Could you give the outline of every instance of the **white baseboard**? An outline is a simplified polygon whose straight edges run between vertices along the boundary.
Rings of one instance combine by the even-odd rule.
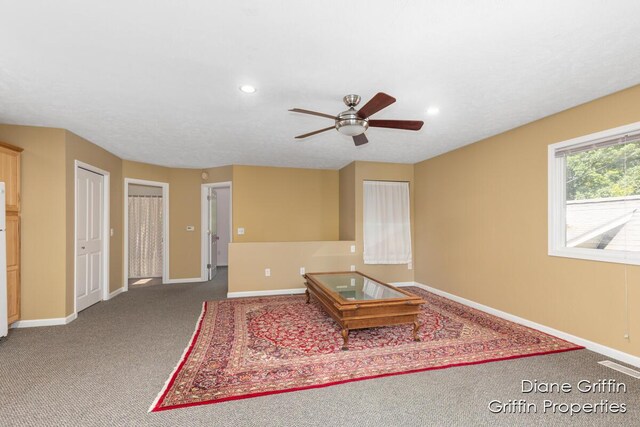
[[[77,318],[77,313],[74,313],[64,318],[35,319],[33,320],[20,320],[13,323],[9,328],[24,328],[35,327],[50,326],[65,325],[69,323]]]
[[[520,317],[476,302],[417,282],[397,282],[399,283],[391,283],[396,286],[415,286],[444,297],[468,306],[516,323],[529,327],[585,347],[587,349],[611,358],[613,358],[633,366],[640,367],[640,357],[632,355],[610,347],[584,339]]]
[[[252,297],[265,296],[288,295],[296,294],[300,294],[304,293],[306,288],[295,288],[291,289],[274,290],[258,291],[253,291],[231,292],[227,293],[227,298]]]
[[[109,300],[113,298],[119,294],[125,291],[125,287],[124,286],[110,293],[109,294],[107,298],[104,300]]]
[[[204,280],[200,277],[196,277],[194,278],[173,279],[169,279],[166,281],[162,283],[166,284],[171,284],[190,283],[201,282]]]

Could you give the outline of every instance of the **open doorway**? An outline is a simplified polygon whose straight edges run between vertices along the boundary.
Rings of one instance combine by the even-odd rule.
[[[232,237],[232,191],[231,182],[222,182],[224,183],[202,184],[202,279],[208,281],[213,279],[216,275],[219,267],[224,268],[228,266],[228,245],[231,241]]]
[[[167,269],[168,261],[167,257],[168,223],[168,184],[156,182],[131,179],[125,179],[125,283],[127,288],[149,286],[165,282],[168,275]]]

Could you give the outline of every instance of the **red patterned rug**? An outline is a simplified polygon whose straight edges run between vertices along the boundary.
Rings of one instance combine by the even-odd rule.
[[[422,342],[413,342],[410,325],[376,328],[350,331],[349,351],[341,351],[342,339],[339,327],[315,301],[306,305],[304,295],[235,299],[205,302],[195,333],[179,364],[150,410],[157,411],[327,386],[354,381],[429,370],[561,352],[584,348],[555,337],[499,318],[417,288],[406,288],[428,302],[422,306],[420,335]]]

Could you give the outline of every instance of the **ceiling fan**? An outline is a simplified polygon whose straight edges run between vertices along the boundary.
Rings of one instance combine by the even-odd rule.
[[[396,102],[396,99],[384,93],[379,92],[359,110],[354,110],[362,98],[358,95],[347,95],[343,98],[343,102],[350,108],[340,113],[336,116],[298,108],[290,109],[289,111],[319,116],[335,120],[335,125],[326,128],[294,137],[297,139],[301,139],[330,130],[335,128],[339,132],[345,135],[352,136],[356,147],[368,143],[368,140],[364,133],[369,127],[375,127],[399,129],[417,131],[421,129],[424,123],[423,121],[398,120],[378,120],[370,119],[370,116]]]

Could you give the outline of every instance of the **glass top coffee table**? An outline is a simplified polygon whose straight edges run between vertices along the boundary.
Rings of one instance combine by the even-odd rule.
[[[343,345],[342,349],[347,351],[349,331],[353,329],[358,329],[405,324],[413,324],[413,340],[419,341],[417,334],[420,327],[417,316],[420,312],[420,305],[426,303],[423,299],[408,292],[377,280],[358,272],[331,272],[327,273],[309,273],[304,275],[305,280],[307,303],[309,303],[311,294],[315,297],[324,309],[342,328]]]

